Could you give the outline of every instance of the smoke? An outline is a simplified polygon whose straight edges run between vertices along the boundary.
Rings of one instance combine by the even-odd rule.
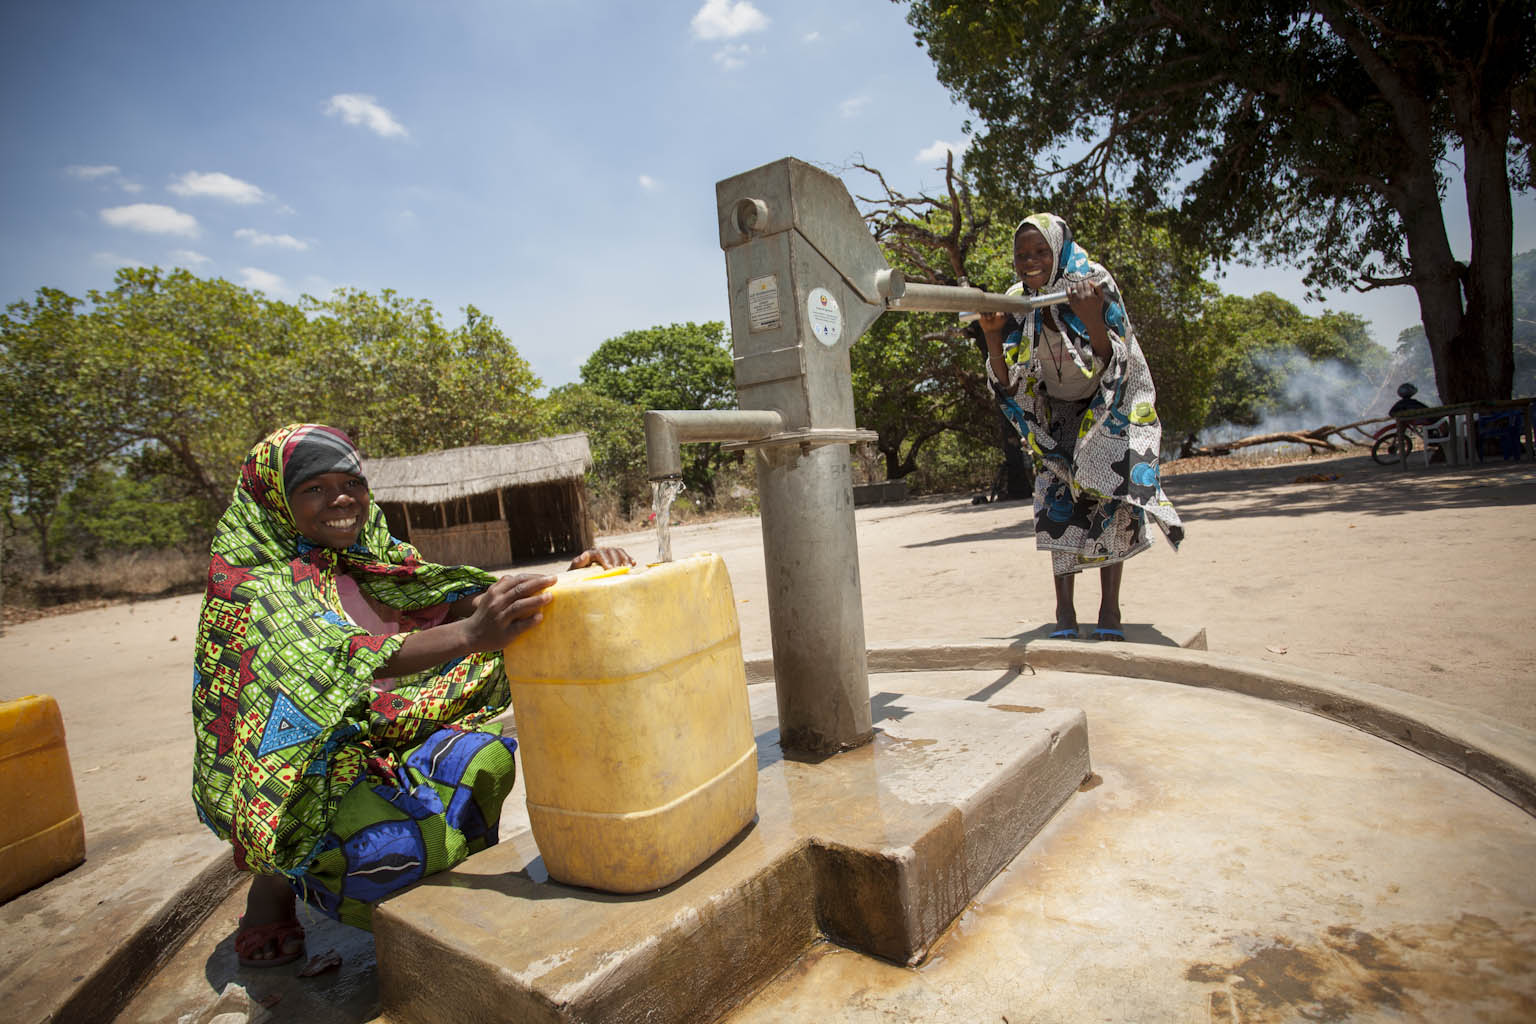
[[[1296,348],[1276,348],[1254,353],[1251,358],[1253,371],[1267,394],[1258,407],[1262,420],[1255,426],[1224,423],[1201,432],[1205,444],[1217,444],[1259,434],[1313,429],[1325,425],[1342,425],[1385,414],[1396,398],[1397,380],[1391,375],[1395,365],[1373,375],[1354,365],[1335,359],[1312,362],[1306,354]]]

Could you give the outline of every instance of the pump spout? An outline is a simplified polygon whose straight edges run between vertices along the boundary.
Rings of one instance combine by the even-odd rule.
[[[693,442],[757,441],[784,430],[784,421],[781,413],[771,410],[647,410],[644,416],[649,478],[654,481],[680,477],[682,472],[680,444]]]

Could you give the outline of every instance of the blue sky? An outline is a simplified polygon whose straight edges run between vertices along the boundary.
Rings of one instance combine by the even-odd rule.
[[[630,329],[690,320],[727,319],[723,262],[715,230],[714,182],[789,154],[836,171],[862,159],[907,192],[940,186],[943,144],[961,144],[966,111],[951,101],[904,20],[905,7],[883,0],[695,0],[687,2],[310,0],[236,4],[163,0],[141,3],[16,0],[0,10],[7,54],[0,76],[6,158],[0,166],[0,303],[26,298],[45,285],[77,294],[109,286],[114,268],[130,263],[182,266],[291,299],[347,286],[429,299],[452,325],[468,303],[493,316],[548,387],[577,379],[580,365],[601,341]],[[1411,290],[1333,298],[1328,307],[1362,314],[1385,345],[1419,319]],[[1220,285],[1228,292],[1271,290],[1300,303],[1300,271],[1235,269]],[[1516,251],[1536,247],[1536,199],[1518,197]],[[1452,198],[1453,245],[1466,252],[1465,217]],[[869,191],[865,175],[848,172],[852,192]]]

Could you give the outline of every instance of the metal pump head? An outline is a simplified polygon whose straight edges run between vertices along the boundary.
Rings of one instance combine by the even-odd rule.
[[[786,431],[854,429],[849,348],[884,310],[887,294],[901,289],[900,274],[893,274],[840,179],[794,158],[785,158],[716,183],[720,242],[726,258],[738,399],[741,409],[774,409],[783,413]]]

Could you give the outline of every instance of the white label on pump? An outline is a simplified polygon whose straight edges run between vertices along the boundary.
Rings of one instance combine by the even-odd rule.
[[[749,308],[749,328],[751,332],[757,332],[778,329],[781,325],[781,319],[778,298],[778,286],[776,276],[771,275],[750,280],[747,288]]]
[[[838,305],[835,299],[825,288],[816,287],[809,294],[807,303],[808,321],[812,332],[818,340],[829,347],[836,344],[840,339],[843,326],[843,319]]]

